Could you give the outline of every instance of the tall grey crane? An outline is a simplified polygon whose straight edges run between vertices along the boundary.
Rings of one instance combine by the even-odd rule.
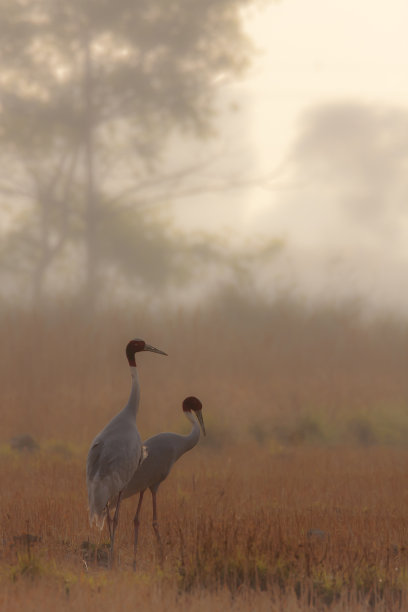
[[[118,523],[120,502],[123,490],[143,459],[144,455],[140,436],[136,424],[136,416],[138,411],[140,396],[140,388],[135,357],[136,353],[146,351],[167,355],[166,353],[147,344],[142,339],[133,339],[126,345],[126,354],[129,365],[131,377],[131,389],[127,404],[106,426],[96,437],[91,444],[87,459],[86,472],[89,506],[90,525],[95,521],[101,530],[106,516],[109,530],[111,550],[110,557],[112,562],[116,528]],[[112,497],[116,497],[116,510],[112,521],[109,510],[109,501]]]
[[[173,433],[161,433],[146,440],[143,444],[146,448],[147,456],[134,473],[132,477],[122,492],[122,500],[130,497],[139,492],[140,494],[134,521],[134,568],[136,563],[136,555],[138,536],[139,516],[145,491],[148,487],[152,493],[153,513],[153,527],[161,551],[161,542],[158,527],[156,497],[157,491],[162,481],[166,479],[176,461],[185,453],[196,445],[200,436],[200,425],[204,436],[206,433],[202,413],[202,405],[200,400],[192,395],[184,399],[182,406],[184,414],[192,424],[191,432],[187,435],[181,435]],[[194,419],[193,412],[198,419]]]

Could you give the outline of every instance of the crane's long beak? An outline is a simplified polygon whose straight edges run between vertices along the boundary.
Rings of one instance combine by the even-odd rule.
[[[149,351],[167,356],[167,353],[164,352],[150,345],[146,344],[145,343],[144,351]]]
[[[195,413],[196,415],[202,430],[204,437],[206,434],[206,432],[203,419],[201,410],[195,410]]]

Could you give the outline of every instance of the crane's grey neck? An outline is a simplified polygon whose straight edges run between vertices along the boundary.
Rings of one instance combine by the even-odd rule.
[[[131,382],[131,388],[129,398],[127,404],[123,410],[127,412],[132,415],[136,418],[138,410],[140,398],[140,388],[138,376],[138,372],[136,366],[130,366]]]
[[[198,442],[200,437],[200,427],[198,422],[191,412],[186,411],[184,413],[186,417],[192,424],[192,428],[189,434],[184,436],[180,436],[180,443],[178,451],[178,458],[195,446]]]

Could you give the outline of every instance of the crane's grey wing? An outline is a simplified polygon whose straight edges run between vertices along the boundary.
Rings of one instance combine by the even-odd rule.
[[[95,521],[100,528],[102,528],[106,512],[106,504],[122,490],[131,478],[139,463],[141,451],[140,447],[134,439],[131,444],[121,444],[116,440],[105,441],[107,440],[96,439],[89,452],[87,462],[87,480],[90,522]]]
[[[105,499],[106,495],[106,487],[101,487],[99,475],[103,461],[104,444],[102,440],[98,440],[92,445],[88,453],[86,471],[86,475],[88,494],[89,516],[91,526],[94,521],[101,530],[104,524],[106,503]]]
[[[87,482],[92,481],[95,477],[99,469],[100,463],[100,459],[102,454],[103,448],[103,441],[98,441],[93,444],[89,451],[87,459],[87,470],[86,468],[87,476]]]
[[[93,444],[88,454],[87,463],[87,480],[91,481],[98,477],[99,479],[103,479],[113,471],[118,471],[118,454],[112,446],[112,444],[106,444],[104,441],[100,440]]]

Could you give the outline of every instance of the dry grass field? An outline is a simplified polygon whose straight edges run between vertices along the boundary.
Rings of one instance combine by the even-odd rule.
[[[108,312],[85,318],[65,306],[47,313],[3,312],[0,321],[1,408],[0,469],[1,488],[0,609],[5,610],[151,610],[222,611],[381,610],[408,610],[408,335],[406,325],[385,319],[366,322],[352,309],[325,308],[310,313],[286,301],[258,309],[247,303],[231,305],[226,301],[201,312],[153,316],[146,313]],[[135,335],[170,353],[168,358],[146,353],[138,358],[142,395],[138,425],[143,438],[164,430],[186,432],[189,428],[181,412],[181,400],[190,393],[201,397],[208,435],[196,448],[182,458],[158,492],[159,520],[164,546],[164,563],[160,562],[152,527],[150,494],[146,495],[142,515],[137,572],[132,571],[132,521],[137,499],[124,501],[118,532],[116,565],[107,570],[107,533],[89,527],[86,508],[85,459],[91,439],[128,399],[129,377],[123,347]],[[10,439],[27,432],[39,445],[35,451],[11,449]]]

